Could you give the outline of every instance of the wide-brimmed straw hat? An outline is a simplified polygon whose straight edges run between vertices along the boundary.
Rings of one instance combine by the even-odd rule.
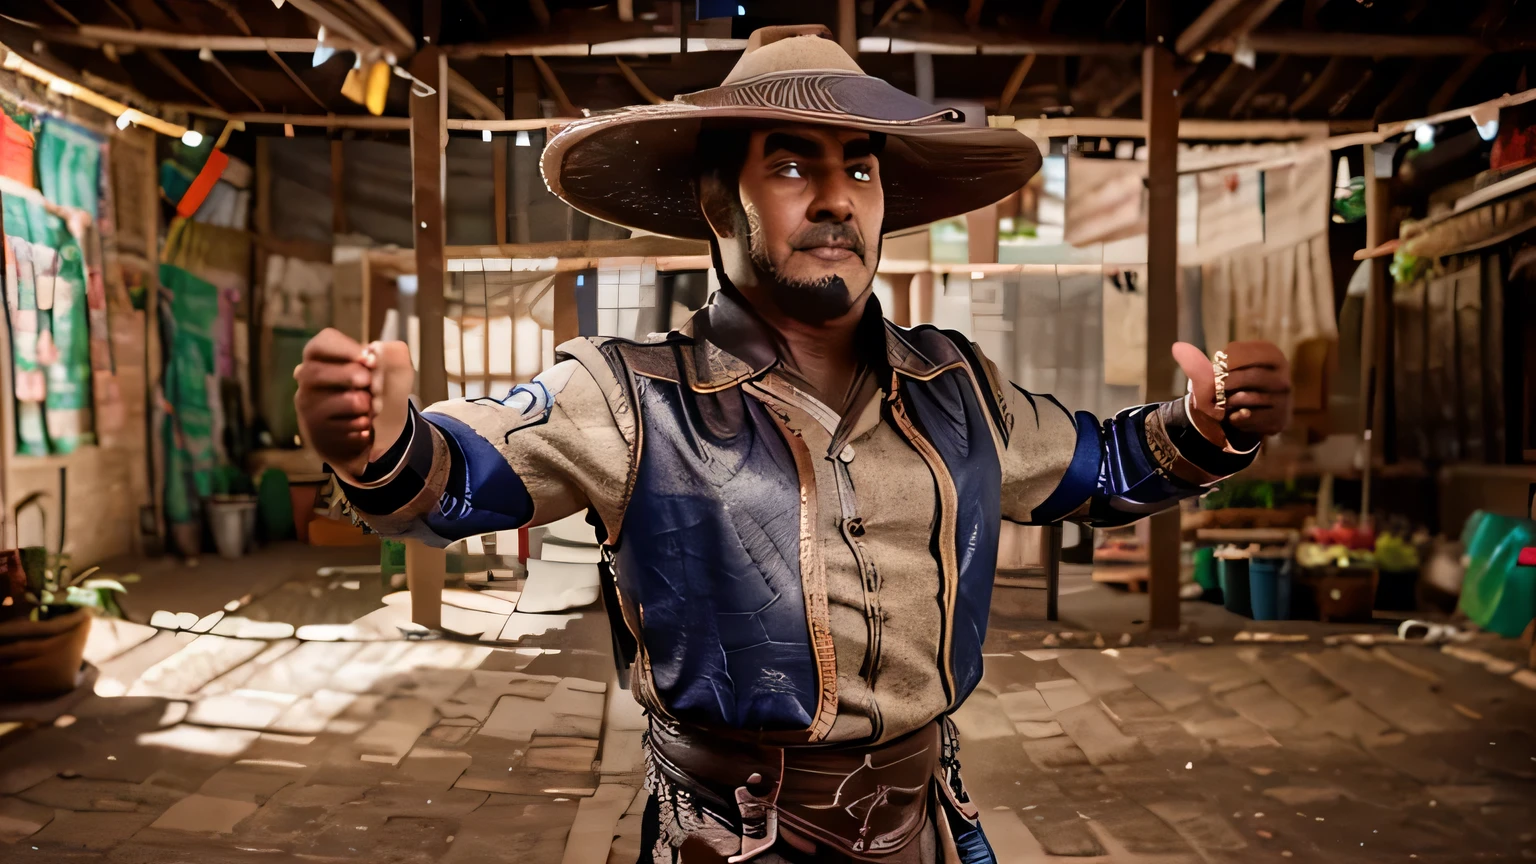
[[[879,160],[885,199],[885,234],[962,214],[998,201],[1022,187],[1038,169],[1042,160],[1034,141],[1014,130],[988,128],[983,118],[930,104],[864,72],[821,25],[765,28],[752,33],[745,52],[720,87],[678,96],[670,103],[621,109],[569,123],[552,136],[542,155],[541,167],[548,189],[575,208],[602,220],[658,234],[705,240],[713,236],[696,200],[694,151],[701,123],[720,121],[745,125],[814,124],[885,134],[888,140]]]

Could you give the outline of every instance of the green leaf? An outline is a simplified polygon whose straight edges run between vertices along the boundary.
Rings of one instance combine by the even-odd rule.
[[[71,586],[68,590],[66,602],[76,607],[99,608],[103,606],[101,593],[97,591]]]
[[[91,579],[80,583],[80,588],[88,590],[108,590],[122,593],[126,593],[126,589],[118,580],[107,578],[99,578],[97,579]]]

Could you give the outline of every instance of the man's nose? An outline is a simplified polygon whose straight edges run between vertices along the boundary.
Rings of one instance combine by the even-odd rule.
[[[815,180],[814,187],[815,194],[809,206],[807,215],[810,222],[831,222],[838,223],[850,221],[855,213],[851,186],[852,180],[841,169],[824,173]]]

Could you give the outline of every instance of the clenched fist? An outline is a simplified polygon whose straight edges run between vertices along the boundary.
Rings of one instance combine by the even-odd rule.
[[[332,468],[349,480],[359,477],[372,459],[384,453],[403,433],[409,414],[409,397],[415,381],[408,346],[402,342],[376,342],[365,346],[337,330],[327,328],[310,340],[293,375],[298,384],[295,400],[298,421],[303,437]]]
[[[1172,353],[1190,382],[1191,418],[1204,437],[1216,445],[1247,452],[1264,438],[1283,431],[1289,423],[1291,415],[1291,380],[1289,363],[1278,346],[1265,340],[1230,343],[1216,364],[1199,349],[1187,343],[1176,343]]]

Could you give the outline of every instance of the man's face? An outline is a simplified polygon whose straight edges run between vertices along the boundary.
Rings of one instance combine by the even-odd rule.
[[[868,133],[811,126],[789,126],[752,132],[738,180],[739,197],[745,217],[746,237],[722,235],[720,225],[715,225],[728,278],[751,298],[761,297],[764,290],[784,314],[814,324],[845,314],[870,290],[878,263],[884,203],[877,156]]]

